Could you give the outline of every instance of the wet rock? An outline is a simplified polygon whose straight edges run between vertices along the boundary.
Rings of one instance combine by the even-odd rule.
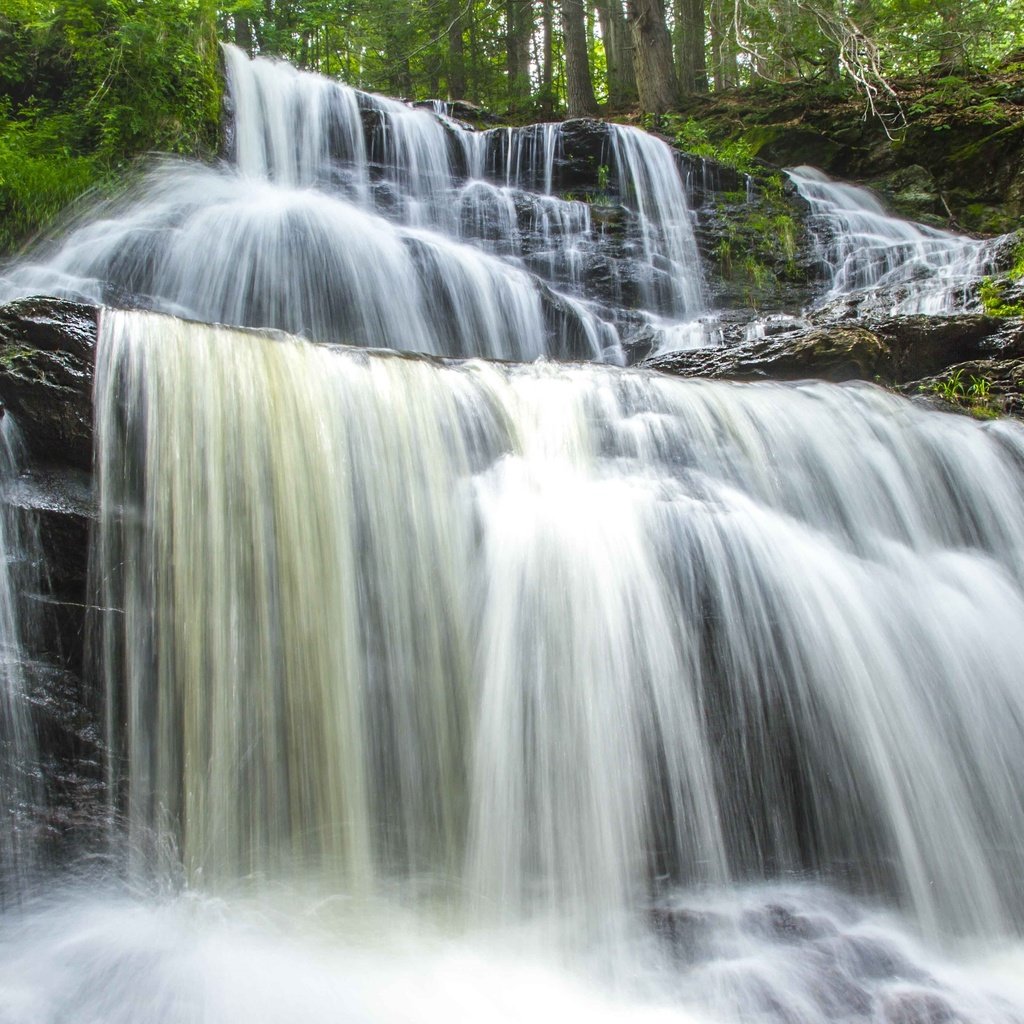
[[[646,359],[643,366],[679,375],[741,380],[783,380],[820,379],[836,382],[866,380],[894,387],[911,395],[925,392],[959,370],[967,387],[971,377],[987,380],[993,393],[1002,397],[1007,412],[1019,411],[1024,370],[1024,321],[1020,318],[996,318],[977,314],[954,316],[902,316],[863,320],[838,318],[834,307],[829,313],[837,322],[800,327],[799,322],[780,320],[774,333],[752,340],[739,340],[725,347],[672,353]]]
[[[946,999],[934,992],[922,990],[909,990],[889,994],[884,998],[882,1009],[883,1017],[887,1024],[954,1024],[963,1020]]]
[[[836,960],[853,977],[875,981],[903,980],[908,981],[926,981],[926,975],[883,940],[862,936],[845,934],[837,940],[833,949]]]
[[[756,910],[749,910],[744,914],[743,923],[746,930],[790,943],[795,942],[804,942],[838,934],[835,925],[824,917],[799,914],[780,904],[770,904]]]
[[[747,381],[764,380],[796,380],[814,378],[837,382],[874,379],[888,363],[889,355],[885,342],[875,333],[862,327],[833,327],[768,337],[745,342],[726,348],[702,349],[668,354],[647,359],[642,365],[671,374]]]
[[[886,174],[868,179],[864,184],[882,195],[890,207],[902,217],[941,228],[949,228],[949,214],[945,207],[938,184],[931,172],[916,163],[908,166],[895,169]]]
[[[555,159],[554,172],[554,190],[558,192],[585,193],[593,195],[610,192],[619,195],[619,185],[615,178],[611,131],[606,123],[590,119],[575,119],[562,123],[562,151]]]
[[[98,311],[92,306],[51,298],[22,299],[0,308],[0,400],[16,416],[31,455],[42,463],[61,463],[89,471],[92,463],[92,382]]]
[[[711,955],[716,932],[725,926],[727,920],[719,914],[687,908],[655,907],[649,910],[649,922],[652,929],[671,949],[673,953],[688,964]]]

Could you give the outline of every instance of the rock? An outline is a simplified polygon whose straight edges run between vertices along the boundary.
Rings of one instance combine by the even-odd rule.
[[[782,380],[819,379],[837,382],[852,380],[876,381],[914,395],[960,369],[966,383],[972,375],[989,380],[1009,411],[1019,410],[1024,364],[1024,320],[972,314],[956,316],[893,316],[875,320],[847,320],[801,327],[796,321],[788,331],[784,321],[776,333],[754,340],[739,341],[727,347],[670,353],[643,361],[646,367],[678,375],[740,380]]]
[[[905,167],[898,168],[886,174],[868,179],[863,183],[880,194],[897,214],[906,218],[941,228],[949,227],[949,215],[946,209],[937,183],[931,172],[916,163]]]
[[[923,990],[907,990],[889,994],[884,998],[882,1007],[884,1020],[889,1024],[953,1024],[963,1019],[943,997],[934,992]]]
[[[41,463],[59,463],[90,471],[92,463],[92,382],[98,311],[95,307],[59,299],[33,298],[20,300],[0,308],[0,399],[17,419],[31,456]]]
[[[757,158],[777,166],[788,167],[804,164],[820,167],[834,166],[844,160],[846,147],[834,138],[820,132],[800,126],[774,125],[769,128],[753,129],[746,134]]]
[[[887,364],[889,353],[885,342],[875,333],[863,327],[843,327],[824,328],[748,341],[726,348],[702,349],[668,354],[647,359],[642,366],[682,376],[695,376],[749,381],[756,380],[794,380],[815,378],[836,382],[874,379]]]
[[[928,977],[883,940],[864,936],[845,934],[837,940],[834,951],[837,962],[854,978],[887,981],[898,979],[924,982]]]
[[[31,812],[45,849],[58,858],[70,833],[78,844],[86,827],[98,839],[106,806],[99,707],[85,665],[85,638],[87,629],[89,536],[96,517],[92,489],[92,390],[98,309],[63,300],[39,298],[22,300],[0,308],[0,396],[17,422],[29,455],[29,465],[5,487],[5,501],[22,512],[27,529],[37,536],[45,568],[26,597],[28,627],[23,642],[28,707],[41,755],[39,770],[45,795],[45,803]]]
[[[712,955],[716,933],[726,925],[726,918],[718,914],[686,908],[657,906],[650,909],[648,915],[651,928],[671,949],[674,954],[687,963],[693,963],[700,959]]]
[[[747,911],[743,917],[744,927],[749,931],[781,940],[788,943],[803,942],[837,935],[837,928],[827,918],[796,913],[780,904],[769,904],[762,908]]]

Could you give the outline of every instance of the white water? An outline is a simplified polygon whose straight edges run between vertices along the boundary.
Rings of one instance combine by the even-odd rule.
[[[0,915],[0,1021],[4,1024],[164,1024],[509,1021],[1020,1024],[1024,806],[1018,775],[1024,759],[1024,431],[926,412],[872,387],[727,385],[594,366],[449,364],[106,310],[98,354],[96,595],[115,810],[109,865],[71,869]],[[132,200],[72,232],[48,263],[13,271],[62,292],[105,295],[114,284],[165,309],[430,352],[618,357],[617,337],[588,299],[588,247],[597,234],[586,205],[556,196],[559,130],[458,134],[435,117],[232,53],[237,114],[234,169],[165,164]],[[689,222],[662,152],[626,132],[607,163],[633,209],[639,270],[620,286],[659,310],[664,329],[686,338],[692,301],[677,275]],[[386,121],[388,132],[362,132],[358,114]],[[537,286],[536,272],[563,289],[556,302]]]
[[[992,244],[892,216],[871,190],[833,180],[813,167],[798,167],[787,172],[811,210],[810,226],[821,259],[830,272],[830,289],[824,301],[858,294],[882,303],[892,313],[944,314],[977,306],[975,290],[979,279],[992,270]]]
[[[34,858],[32,818],[37,802],[38,781],[35,777],[35,743],[30,720],[24,668],[23,638],[24,614],[23,597],[26,586],[38,570],[31,534],[22,514],[8,503],[8,490],[22,460],[22,446],[18,430],[10,415],[4,415],[0,421],[0,906],[17,893]]]
[[[668,145],[640,131],[618,125],[594,126],[597,139],[604,135],[603,173],[626,206],[621,244],[592,223],[588,205],[553,194],[564,128],[556,124],[481,132],[467,131],[449,119],[266,60],[249,61],[239,50],[226,46],[231,122],[231,163],[215,167],[167,161],[147,174],[127,195],[89,210],[61,240],[13,263],[0,278],[0,299],[42,292],[147,307],[207,321],[285,329],[314,339],[429,353],[527,359],[542,355],[622,362],[620,334],[650,317],[669,326],[694,320],[704,307],[700,266],[682,182]],[[704,343],[696,328],[687,338]]]
[[[1019,669],[1024,652],[1024,431],[925,412],[872,387],[725,385],[589,366],[457,364],[323,347],[132,313],[104,312],[97,376],[100,607],[111,608],[102,633],[115,778],[123,793],[132,891],[69,881],[67,892],[7,914],[0,925],[0,1020],[19,1021],[367,1020],[558,1019],[586,1014],[598,1020],[916,1020],[937,1012],[968,1021],[1015,1021],[1024,1001],[996,968],[1018,955],[1024,814],[1018,782],[1024,735]]]

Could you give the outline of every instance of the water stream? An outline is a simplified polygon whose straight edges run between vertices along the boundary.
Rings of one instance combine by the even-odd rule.
[[[824,301],[853,296],[867,298],[890,312],[906,314],[945,314],[977,307],[976,291],[978,280],[995,269],[991,243],[895,217],[871,190],[832,179],[813,167],[797,167],[787,172],[810,208],[809,226],[831,283]]]
[[[229,161],[214,167],[171,160],[153,169],[125,195],[91,209],[60,239],[7,269],[0,281],[0,298],[42,293],[148,307],[206,321],[279,328],[320,340],[428,353],[530,359],[543,355],[622,362],[622,340],[641,328],[704,343],[697,319],[704,310],[702,273],[683,185],[671,151],[664,142],[631,127],[586,121],[470,132],[448,118],[266,60],[251,61],[235,48],[225,47],[231,120]],[[565,131],[582,133],[591,152],[574,172],[562,154]],[[589,205],[571,197],[573,176],[590,183],[584,197],[608,204],[609,218],[595,224]]]
[[[657,329],[666,345],[702,342],[703,290],[682,183],[668,147],[634,129],[546,125],[472,133],[449,118],[226,50],[234,127],[225,164],[162,163],[127,196],[91,211],[50,249],[5,269],[3,296],[41,290],[156,309],[102,310],[95,379],[95,478],[100,517],[93,535],[90,643],[107,745],[111,828],[106,852],[28,879],[23,829],[0,832],[0,858],[19,898],[0,912],[0,1024],[168,1024],[569,1021],[731,1024],[1020,1024],[1024,1019],[1024,799],[1019,782],[1024,756],[1024,429],[927,411],[873,386],[708,383],[617,367],[630,331]],[[831,224],[836,294],[894,285],[907,309],[950,305],[972,247],[939,232],[900,227],[858,192],[794,171],[821,224]],[[0,519],[0,605],[0,795],[7,825],[32,801],[31,737],[16,637],[24,546],[14,520]],[[571,197],[568,133],[591,130],[608,196]],[[918,292],[915,265],[942,288]]]
[[[97,373],[98,573],[114,789],[122,791],[128,868],[28,901],[0,924],[0,1020],[19,1021],[337,1020],[550,1019],[587,1013],[599,1019],[816,1020],[1019,1020],[1024,1002],[1012,979],[1022,912],[1024,808],[1017,777],[1024,750],[1024,523],[1024,431],[926,412],[872,387],[725,385],[589,365],[446,363],[214,328],[145,313],[104,312]]]

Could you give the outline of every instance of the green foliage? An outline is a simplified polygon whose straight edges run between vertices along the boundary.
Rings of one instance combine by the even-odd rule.
[[[964,379],[964,369],[958,368],[950,373],[947,377],[922,386],[922,390],[929,392],[950,404],[963,409],[977,418],[986,419],[994,418],[1000,415],[1002,411],[1000,404],[993,394],[991,381],[987,377],[971,374],[968,381]]]
[[[675,146],[684,152],[697,156],[713,159],[741,173],[749,173],[755,169],[754,160],[754,148],[742,137],[713,141],[707,126],[691,117],[685,119],[678,115],[665,115],[662,120],[661,129],[672,139]]]
[[[1024,279],[1024,232],[1018,232],[1018,239],[1011,253],[1011,266],[1005,274],[998,278],[986,277],[980,284],[979,295],[984,312],[989,316],[1002,317],[1024,317],[1024,297],[1013,302],[1006,294],[1010,284]]]
[[[0,19],[0,117],[0,252],[47,225],[65,204],[89,188],[108,186],[136,155],[152,150],[188,154],[212,153],[216,146],[220,96],[214,11],[205,0],[73,0],[59,4],[30,0],[9,0]]]
[[[981,283],[979,293],[983,309],[987,315],[997,317],[1017,317],[1024,316],[1024,300],[1015,302],[1007,300],[1005,293],[1007,285],[1007,280],[995,280],[987,276]]]
[[[722,277],[739,285],[747,303],[757,309],[766,295],[775,294],[782,280],[801,281],[802,275],[796,261],[800,227],[786,196],[781,176],[775,173],[767,174],[761,169],[754,174],[752,195],[742,192],[722,194],[715,211],[720,237],[713,253]]]

